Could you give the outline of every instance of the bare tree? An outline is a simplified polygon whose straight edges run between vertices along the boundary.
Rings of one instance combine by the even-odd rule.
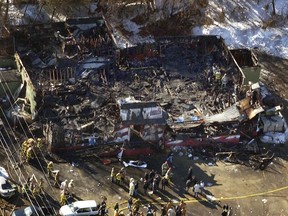
[[[275,2],[275,0],[272,0],[272,4],[273,10],[272,14],[275,15],[276,15]]]

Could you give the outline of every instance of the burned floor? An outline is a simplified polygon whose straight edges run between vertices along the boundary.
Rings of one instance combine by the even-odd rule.
[[[197,128],[193,129],[203,123],[205,116],[212,115],[219,113],[237,102],[243,95],[241,88],[244,82],[244,75],[224,43],[222,38],[214,36],[166,38],[162,38],[151,44],[146,44],[118,51],[113,44],[113,39],[105,25],[104,20],[96,20],[96,26],[89,20],[68,20],[67,23],[59,23],[52,26],[42,26],[40,32],[34,29],[40,29],[38,25],[20,30],[14,27],[10,32],[16,39],[16,48],[35,89],[35,101],[37,105],[32,116],[37,118],[37,122],[43,124],[44,133],[55,131],[60,132],[53,135],[49,143],[59,148],[76,145],[89,144],[89,139],[95,137],[94,143],[113,142],[115,133],[119,128],[130,127],[141,133],[145,127],[153,131],[155,126],[163,132],[166,124],[173,130],[180,130],[189,131],[189,135],[196,133],[198,137],[203,137],[205,130]],[[122,115],[126,110],[131,119],[131,113],[138,113],[137,105],[150,102],[155,102],[149,111],[147,106],[148,120],[144,117],[135,120],[129,119],[124,120]],[[121,100],[129,97],[134,105],[133,111],[128,107],[121,111]],[[162,137],[156,135],[156,137],[147,138],[146,141],[159,141]],[[43,135],[49,138],[48,133]]]

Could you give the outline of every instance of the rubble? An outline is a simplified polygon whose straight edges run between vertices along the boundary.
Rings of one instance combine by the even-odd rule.
[[[119,50],[104,17],[68,19],[64,22],[9,27],[9,35],[15,38],[16,58],[17,67],[26,83],[26,97],[29,101],[18,99],[12,102],[25,104],[25,112],[30,115],[30,120],[39,123],[32,125],[41,128],[46,139],[49,151],[55,152],[70,149],[81,149],[85,147],[101,150],[95,157],[109,151],[116,151],[124,144],[128,147],[134,146],[143,147],[152,146],[158,150],[160,144],[167,148],[180,145],[198,147],[216,146],[221,152],[224,144],[238,144],[243,140],[251,140],[257,132],[283,132],[285,126],[282,118],[275,112],[263,104],[260,83],[251,83],[250,77],[258,69],[257,60],[253,53],[248,51],[250,58],[241,58],[248,53],[242,50],[229,50],[220,36],[172,37],[158,38],[154,43],[144,44]],[[181,149],[180,156],[199,157],[192,152],[185,153]],[[230,161],[238,153],[233,151],[225,151]],[[276,118],[280,121],[272,127],[267,125]],[[24,118],[23,111],[17,114]]]

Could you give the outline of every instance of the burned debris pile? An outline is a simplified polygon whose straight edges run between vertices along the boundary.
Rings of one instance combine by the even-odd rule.
[[[18,70],[25,75],[22,82],[27,84],[24,97],[30,100],[24,104],[29,107],[31,121],[38,122],[51,152],[68,149],[80,149],[84,147],[113,146],[124,143],[128,146],[134,143],[151,144],[156,147],[191,146],[195,147],[212,146],[216,143],[227,144],[239,144],[243,139],[249,141],[259,132],[277,131],[282,132],[286,129],[282,120],[282,127],[268,127],[271,116],[267,118],[266,111],[271,108],[263,105],[259,75],[252,69],[258,63],[254,60],[247,65],[240,55],[247,52],[234,50],[232,52],[226,47],[222,38],[217,36],[175,37],[158,38],[154,43],[144,44],[119,50],[116,46],[114,38],[103,17],[93,18],[69,19],[65,22],[24,26],[10,26],[10,36],[15,38],[15,42]],[[272,110],[274,117],[278,113]]]

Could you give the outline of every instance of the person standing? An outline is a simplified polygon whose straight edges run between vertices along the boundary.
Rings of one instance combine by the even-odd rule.
[[[32,147],[29,147],[26,152],[26,162],[28,163],[32,158]]]
[[[133,204],[132,209],[133,215],[137,215],[137,214],[139,211],[141,204],[139,197],[137,200],[136,198],[136,200]]]
[[[135,189],[134,179],[132,178],[130,179],[129,188],[129,195],[132,196],[134,195]]]
[[[186,216],[187,210],[186,211],[186,206],[184,206],[181,210],[181,216]]]
[[[164,177],[165,178],[167,179],[169,185],[170,184],[172,183],[171,178],[173,174],[172,171],[171,166],[167,171]]]
[[[153,213],[154,211],[151,203],[149,203],[147,207],[147,212],[146,216],[153,216]]]
[[[124,183],[125,182],[126,172],[124,167],[122,167],[119,172],[120,172],[121,176],[121,184],[123,182]]]
[[[52,176],[53,167],[53,163],[54,162],[50,161],[49,162],[47,165],[47,173],[49,177]]]
[[[161,212],[161,216],[166,216],[167,214],[166,208],[162,203],[161,206],[161,210],[160,208]]]
[[[149,180],[149,176],[148,172],[145,172],[144,175],[144,180],[147,181]]]
[[[119,216],[119,205],[117,202],[114,207],[114,216]]]
[[[173,155],[175,155],[171,152],[170,152],[167,157],[167,161],[169,166],[172,166],[173,160]]]
[[[130,211],[132,207],[133,203],[133,199],[132,196],[130,196],[127,202],[128,204],[128,210]]]
[[[114,183],[115,183],[115,174],[114,167],[112,167],[110,176],[111,178],[111,182]]]
[[[135,187],[134,192],[134,196],[138,196],[138,194],[139,182],[136,180],[134,183]]]
[[[195,176],[192,176],[191,180],[192,184],[192,187],[194,187],[194,186],[197,182],[197,180]]]
[[[204,186],[205,186],[204,182],[201,180],[199,184],[200,186],[200,192],[202,196],[204,191]]]
[[[160,175],[158,173],[155,178],[156,190],[159,190],[159,186],[161,179]]]
[[[156,174],[157,173],[153,170],[155,169],[152,169],[149,174],[149,178],[153,180]]]
[[[189,190],[192,185],[192,180],[190,179],[189,178],[186,182],[186,188],[185,189],[186,193],[189,193]]]
[[[60,173],[59,169],[56,173],[55,171],[54,180],[54,186],[59,186],[60,177]]]
[[[147,194],[147,190],[149,186],[148,183],[148,181],[146,180],[144,180],[143,189],[145,196]]]
[[[62,191],[61,190],[60,197],[60,205],[63,206],[67,203],[67,199],[65,193]]]
[[[74,193],[74,189],[75,185],[74,186],[74,181],[75,180],[71,179],[68,184],[68,192],[71,197]]]
[[[164,191],[165,191],[166,187],[168,184],[168,179],[167,179],[164,177],[162,177],[162,185],[161,183],[162,187],[161,189]]]
[[[100,205],[100,214],[101,216],[105,216],[106,212],[106,210],[107,202],[106,204],[107,198],[104,196],[102,196],[102,201]]]
[[[162,175],[163,176],[166,174],[169,168],[168,162],[166,160],[162,165],[161,167]]]
[[[65,194],[67,191],[67,181],[69,180],[65,179],[62,183],[61,181],[60,188]]]
[[[119,171],[116,175],[116,183],[117,185],[121,185],[122,176],[120,172]]]
[[[200,186],[197,182],[194,186],[194,194],[195,198],[198,198],[198,194],[202,191],[200,191]]]
[[[193,169],[191,165],[188,170],[188,172],[186,180],[187,180],[191,179],[193,174]]]
[[[168,209],[167,214],[167,216],[176,216],[176,212],[174,207],[172,206]]]
[[[154,178],[152,184],[152,191],[154,195],[157,190],[157,184],[156,180],[157,182],[156,178]]]
[[[44,179],[42,178],[41,177],[38,184],[39,188],[39,192],[43,194],[44,194],[44,188],[43,190],[44,183]]]

